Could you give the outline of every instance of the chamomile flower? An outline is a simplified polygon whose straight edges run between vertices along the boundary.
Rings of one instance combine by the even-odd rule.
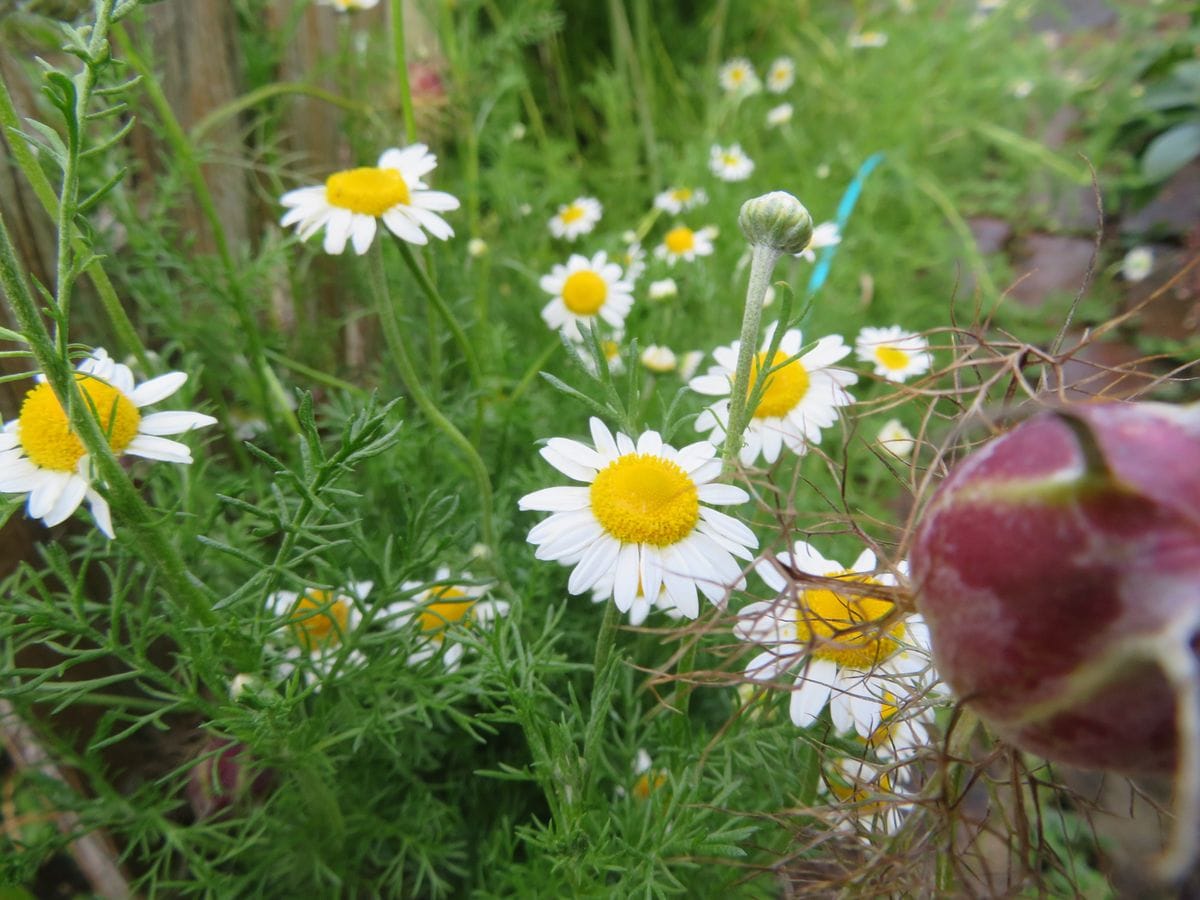
[[[420,629],[419,648],[408,657],[409,664],[419,664],[441,652],[444,665],[449,670],[457,669],[464,652],[464,645],[458,641],[450,641],[455,629],[468,626],[487,628],[498,618],[509,614],[509,604],[504,601],[486,598],[490,585],[472,584],[472,577],[465,573],[455,580],[447,567],[439,567],[435,574],[435,586],[426,587],[420,582],[405,582],[401,587],[407,591],[417,591],[414,596],[388,605],[382,612],[394,627],[403,628],[415,623]]]
[[[865,549],[849,569],[820,555],[811,545],[798,540],[791,551],[778,554],[774,560],[764,559],[755,566],[761,578],[778,594],[773,600],[753,603],[741,610],[734,634],[766,648],[752,659],[744,672],[750,680],[774,682],[791,669],[796,671],[790,702],[790,718],[799,728],[813,724],[827,703],[835,729],[852,732],[869,741],[887,718],[883,702],[889,694],[905,702],[929,680],[930,656],[928,631],[920,616],[897,617],[892,601],[826,587],[798,587],[790,572],[841,580],[856,584],[895,585],[895,576],[875,573],[875,553]]]
[[[648,295],[651,300],[660,301],[674,298],[678,296],[678,287],[673,278],[668,278],[651,282],[648,289]]]
[[[324,251],[331,254],[341,254],[349,241],[358,255],[366,253],[375,237],[378,219],[397,237],[407,242],[420,245],[428,244],[428,234],[443,241],[454,235],[453,228],[437,213],[455,210],[460,206],[458,199],[445,192],[430,190],[422,179],[436,167],[437,159],[422,142],[402,148],[383,151],[376,167],[361,167],[334,173],[320,186],[302,188],[283,194],[280,203],[289,210],[280,221],[284,228],[295,224],[300,239],[305,240],[325,227]]]
[[[552,236],[573,242],[580,236],[590,233],[601,219],[603,209],[601,204],[595,197],[578,197],[569,203],[561,205],[555,215],[547,222]]]
[[[726,148],[714,144],[710,150],[709,169],[716,177],[726,182],[736,182],[746,180],[752,173],[755,167],[754,162],[744,153],[739,144],[736,143]]]
[[[684,225],[677,225],[667,232],[662,243],[655,248],[655,256],[673,266],[679,260],[691,262],[699,256],[710,256],[714,251],[713,241],[715,229],[708,227],[694,230]]]
[[[699,613],[697,590],[715,604],[721,604],[729,590],[745,584],[734,556],[749,559],[758,539],[744,523],[711,507],[742,504],[749,495],[739,487],[714,482],[723,469],[713,446],[704,440],[677,450],[664,442],[656,431],[646,431],[635,441],[624,433],[613,434],[598,418],[589,420],[594,447],[566,438],[552,438],[540,452],[547,463],[585,486],[556,486],[536,491],[520,498],[519,508],[553,513],[529,532],[528,541],[537,547],[537,559],[556,560],[573,568],[567,589],[574,596],[611,581],[611,595],[620,612],[629,612],[639,592],[654,598],[665,588],[669,605],[693,620]]]
[[[762,86],[758,76],[749,60],[742,58],[735,58],[728,61],[721,66],[718,73],[718,78],[720,85],[728,94],[749,94],[758,92]]]
[[[628,244],[625,251],[619,258],[620,263],[624,266],[625,278],[631,285],[637,282],[646,269],[646,251],[639,241],[633,239]]]
[[[775,463],[784,445],[797,454],[804,454],[810,444],[820,443],[821,430],[837,423],[838,408],[854,402],[845,389],[858,381],[855,373],[831,367],[851,352],[838,335],[821,338],[813,348],[800,355],[803,345],[801,331],[794,329],[786,331],[770,364],[765,358],[777,324],[773,323],[765,332],[762,350],[754,356],[750,381],[751,390],[762,366],[776,367],[768,376],[757,407],[752,411],[739,457],[743,465],[752,465],[761,453],[767,463]],[[735,374],[740,341],[718,349],[712,352],[717,365],[709,368],[707,374],[690,379],[689,387],[700,394],[723,397],[696,418],[696,430],[711,432],[710,439],[715,443],[723,442],[728,419],[730,394]]]
[[[708,203],[707,193],[702,189],[687,187],[675,187],[666,190],[656,195],[654,202],[655,207],[671,215],[677,215]]]
[[[540,279],[540,287],[554,298],[542,309],[542,318],[551,329],[562,330],[571,340],[581,340],[579,324],[583,322],[594,323],[598,317],[614,329],[620,329],[633,303],[632,283],[622,278],[622,270],[619,265],[608,261],[606,253],[600,251],[591,259],[573,253],[566,264],[556,264],[550,273]]]
[[[489,252],[489,246],[486,241],[477,237],[469,240],[467,246],[468,255],[476,259],[481,258]]]
[[[677,359],[675,354],[670,348],[653,344],[647,346],[640,355],[640,360],[643,366],[651,372],[658,374],[664,374],[674,371],[677,365]]]
[[[854,32],[849,36],[849,46],[854,49],[872,49],[884,47],[888,41],[888,34],[879,31],[870,30]]]
[[[779,127],[791,121],[793,116],[793,107],[791,103],[785,102],[769,109],[766,115],[766,122],[769,127]]]
[[[1151,274],[1154,264],[1154,252],[1151,247],[1139,246],[1128,251],[1121,263],[1121,272],[1124,279],[1130,282],[1140,282]]]
[[[286,678],[298,670],[306,681],[319,681],[330,673],[362,618],[362,605],[374,584],[369,581],[351,583],[345,592],[309,588],[301,592],[282,590],[271,594],[266,601],[267,611],[279,620],[280,626],[269,648],[281,653],[274,672],[277,678]],[[366,659],[360,651],[352,650],[344,656],[347,666],[360,666]]]
[[[888,453],[900,461],[907,461],[912,455],[915,448],[915,440],[913,434],[897,419],[893,418],[887,421],[880,429],[875,441]]]
[[[842,757],[825,769],[820,787],[821,793],[839,802],[835,808],[840,815],[836,825],[837,830],[861,834],[868,841],[870,835],[890,835],[900,830],[905,814],[915,806],[910,798],[896,792],[896,768],[892,766],[881,766],[859,758]]]
[[[927,339],[918,333],[905,331],[896,325],[886,328],[864,327],[856,339],[856,352],[858,360],[874,363],[874,374],[894,382],[903,382],[911,377],[923,374],[931,368],[933,362]]]
[[[781,94],[791,88],[795,80],[795,65],[792,59],[788,57],[779,57],[772,62],[766,77],[766,89],[772,93]]]
[[[343,12],[372,9],[378,5],[379,0],[318,0],[318,5],[327,6]]]
[[[97,528],[111,540],[114,535],[108,503],[95,488],[96,476],[84,445],[71,429],[67,415],[49,383],[40,375],[37,384],[26,392],[18,418],[4,424],[0,437],[0,492],[28,494],[27,514],[49,526],[57,525],[74,513],[86,498]],[[111,359],[103,348],[98,348],[76,367],[75,382],[96,416],[115,456],[128,455],[182,464],[192,463],[191,451],[185,444],[165,438],[216,423],[212,416],[186,411],[165,411],[143,414],[141,409],[173,395],[187,381],[187,373],[172,372],[136,385],[130,368]]]
[[[813,230],[811,239],[803,251],[794,255],[798,258],[802,258],[809,262],[816,262],[816,251],[840,244],[841,239],[840,230],[836,222],[825,222],[816,226]]]

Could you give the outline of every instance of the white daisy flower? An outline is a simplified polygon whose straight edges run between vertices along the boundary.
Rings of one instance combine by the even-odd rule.
[[[549,274],[540,279],[540,287],[554,298],[542,310],[542,318],[552,330],[562,330],[571,340],[582,340],[578,323],[585,322],[594,323],[598,317],[614,329],[620,329],[633,303],[633,283],[622,278],[622,270],[619,265],[608,261],[606,253],[600,251],[591,260],[579,254],[572,254],[565,265],[556,263]]]
[[[483,239],[476,237],[469,240],[467,246],[468,256],[478,259],[486,255],[489,251],[489,245]]]
[[[640,584],[644,594],[655,598],[664,587],[670,606],[692,620],[699,615],[697,589],[715,604],[722,604],[728,591],[745,585],[736,557],[750,559],[758,538],[740,521],[707,505],[738,505],[748,500],[748,494],[739,487],[714,482],[723,469],[714,447],[704,440],[677,450],[664,442],[656,431],[646,431],[635,441],[623,433],[614,434],[597,418],[590,419],[594,448],[573,440],[553,437],[539,453],[559,471],[586,485],[552,487],[530,493],[519,500],[520,509],[554,513],[530,531],[528,541],[538,547],[535,557],[574,566],[567,589],[574,596],[611,580],[613,600],[622,613],[632,609]]]
[[[1151,274],[1154,264],[1154,253],[1152,248],[1143,246],[1130,249],[1123,259],[1121,266],[1121,272],[1124,279],[1131,282],[1140,282]]]
[[[549,220],[548,225],[552,236],[574,242],[581,235],[589,234],[601,219],[603,209],[601,203],[593,197],[579,197],[569,203],[559,206],[557,213]]]
[[[823,180],[828,178],[831,172],[831,168],[826,162],[818,165],[815,171],[816,178]]]
[[[625,278],[631,285],[636,283],[644,273],[646,268],[646,251],[639,241],[635,239],[629,241],[625,251],[620,258],[620,262],[624,266]]]
[[[796,671],[790,702],[790,718],[799,728],[813,724],[828,703],[834,727],[840,732],[852,731],[869,742],[887,718],[884,701],[889,697],[903,700],[890,706],[903,706],[912,695],[922,693],[931,669],[928,630],[919,615],[895,619],[893,602],[860,594],[840,593],[827,587],[797,587],[794,573],[840,579],[857,584],[896,585],[896,578],[889,574],[873,575],[877,562],[873,552],[865,549],[849,569],[820,555],[811,545],[799,540],[791,552],[779,553],[775,560],[760,560],[755,570],[778,595],[774,600],[753,603],[741,610],[734,631],[739,638],[762,645],[765,649],[751,660],[744,673],[753,681],[774,682],[790,669]]]
[[[913,434],[897,419],[893,418],[887,421],[880,429],[876,438],[877,443],[886,451],[900,461],[907,461],[913,454],[916,444]]]
[[[704,351],[698,350],[693,350],[685,353],[680,360],[678,370],[678,375],[681,380],[685,382],[689,381],[695,374],[705,355]]]
[[[1009,94],[1015,98],[1020,99],[1024,99],[1030,96],[1034,90],[1036,85],[1031,79],[1021,79],[1012,83],[1009,88]]]
[[[906,331],[897,326],[885,328],[864,327],[856,339],[856,352],[858,360],[874,363],[874,374],[894,382],[903,382],[911,377],[923,374],[931,368],[933,361],[927,339],[920,334]]]
[[[720,85],[727,93],[738,94],[749,94],[759,92],[762,86],[758,76],[749,60],[742,58],[735,58],[728,61],[721,66],[718,73],[718,78]]]
[[[343,12],[372,9],[377,6],[380,0],[317,0],[318,5],[327,6]]]
[[[724,181],[733,182],[746,180],[754,170],[755,164],[742,150],[739,144],[734,144],[726,148],[714,144],[710,150],[709,168],[713,175]]]
[[[880,48],[886,45],[888,41],[888,34],[879,31],[869,30],[867,31],[855,32],[850,35],[849,40],[850,47],[856,49],[861,49]]]
[[[766,115],[766,122],[769,127],[779,127],[791,121],[793,116],[793,104],[785,102],[769,109]]]
[[[795,82],[795,65],[792,59],[788,57],[779,57],[772,62],[766,77],[766,86],[768,91],[778,94],[786,92]]]
[[[280,621],[279,630],[269,649],[280,653],[274,672],[277,679],[289,678],[298,669],[306,682],[319,684],[342,655],[346,644],[362,619],[361,605],[374,585],[371,581],[351,582],[345,593],[313,588],[301,592],[280,590],[266,598],[266,610]],[[344,656],[346,667],[357,667],[365,663],[365,657],[359,650],[352,650]]]
[[[413,665],[426,661],[441,651],[444,665],[449,671],[457,668],[464,652],[464,645],[458,641],[448,641],[454,634],[455,629],[466,626],[489,628],[496,619],[508,614],[511,605],[504,601],[485,598],[492,585],[471,584],[472,577],[465,572],[457,579],[453,579],[448,567],[439,567],[435,574],[435,586],[422,589],[424,583],[412,581],[403,583],[402,588],[407,591],[419,591],[411,598],[395,602],[384,608],[383,614],[394,627],[404,627],[416,622],[421,631],[419,648],[408,657],[408,662]]]
[[[855,373],[831,367],[851,352],[838,335],[821,338],[814,347],[791,361],[787,361],[801,352],[803,344],[801,331],[792,329],[784,333],[774,358],[767,367],[778,367],[768,376],[757,407],[751,414],[739,456],[743,465],[751,466],[761,453],[768,464],[776,462],[784,445],[800,456],[807,451],[808,445],[820,443],[821,430],[837,423],[838,408],[854,402],[845,388],[858,382]],[[701,413],[696,420],[696,430],[711,431],[710,440],[718,444],[724,441],[729,411],[729,402],[740,343],[736,341],[730,345],[712,351],[717,365],[709,368],[707,374],[690,379],[689,387],[700,394],[724,397]],[[753,388],[760,368],[766,364],[766,353],[778,323],[773,323],[764,334],[763,348],[753,359],[749,389]]]
[[[18,418],[4,424],[0,437],[0,492],[28,494],[27,514],[49,526],[57,525],[74,513],[86,498],[97,528],[110,539],[114,537],[109,506],[94,486],[97,479],[83,444],[71,430],[66,412],[44,376],[38,375],[36,385],[26,392]],[[143,415],[142,408],[173,395],[187,381],[187,373],[172,372],[136,385],[130,368],[111,359],[103,348],[97,348],[76,367],[75,383],[92,407],[115,456],[130,455],[182,464],[192,463],[191,450],[184,444],[165,438],[214,424],[217,420],[205,414],[183,411],[162,411]]]
[[[651,300],[659,301],[673,298],[678,295],[678,287],[673,278],[668,278],[651,282],[648,289],[648,295]]]
[[[795,255],[796,258],[802,258],[809,262],[816,262],[816,251],[840,244],[841,240],[840,230],[836,222],[824,222],[814,228],[810,241],[803,251]]]
[[[671,215],[678,215],[684,212],[706,204],[708,200],[707,194],[702,188],[678,187],[668,189],[656,195],[654,202],[655,207]]]
[[[859,758],[841,757],[830,767],[824,769],[820,790],[823,795],[837,801],[837,806],[830,808],[840,814],[835,826],[839,831],[860,834],[869,842],[872,835],[892,835],[900,830],[905,814],[915,806],[910,798],[896,792],[897,771],[895,766],[880,766]]]
[[[674,371],[677,365],[677,359],[675,354],[670,348],[653,344],[647,346],[640,355],[640,360],[643,366],[650,371],[659,374],[664,374]]]
[[[655,256],[673,265],[680,260],[691,262],[699,256],[710,256],[714,249],[712,241],[715,236],[715,229],[708,227],[694,230],[684,225],[677,225],[666,233],[662,243],[655,248]]]
[[[338,172],[330,176],[323,186],[306,187],[285,193],[279,202],[289,210],[280,221],[284,228],[295,224],[300,239],[305,240],[325,227],[324,251],[331,254],[342,254],[349,240],[358,255],[365,254],[375,237],[379,218],[396,237],[419,246],[429,243],[426,233],[444,241],[454,234],[453,229],[438,213],[456,210],[460,205],[458,199],[445,192],[430,190],[422,179],[436,167],[437,159],[422,142],[400,149],[388,149],[382,153],[376,167],[362,167]]]

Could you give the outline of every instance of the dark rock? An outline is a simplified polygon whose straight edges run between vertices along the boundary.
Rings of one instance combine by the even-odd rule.
[[[1093,398],[1101,396],[1112,399],[1128,399],[1144,393],[1161,374],[1140,349],[1130,345],[1114,342],[1095,342],[1086,345],[1061,366],[1061,383],[1070,398]],[[1057,390],[1060,380],[1053,372],[1048,379],[1050,389]]]
[[[1041,234],[1033,234],[1022,238],[1018,243],[1012,263],[1016,282],[1009,292],[1014,299],[1028,306],[1038,306],[1053,294],[1075,294],[1083,283],[1094,252],[1094,241],[1076,237]]]
[[[975,240],[978,251],[982,256],[1000,252],[1011,238],[1013,229],[1007,221],[999,218],[981,216],[969,219],[967,223]]]
[[[1117,10],[1106,0],[1057,0],[1057,2],[1045,4],[1049,8],[1034,18],[1031,24],[1035,31],[1059,31],[1069,33],[1107,27],[1114,24],[1117,19]]]
[[[1120,231],[1127,235],[1142,235],[1151,234],[1176,236],[1188,233],[1200,222],[1200,160],[1194,160],[1169,179],[1150,202],[1139,211],[1124,218]]]

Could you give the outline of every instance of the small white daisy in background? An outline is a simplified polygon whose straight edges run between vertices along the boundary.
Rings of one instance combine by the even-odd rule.
[[[527,217],[532,214],[532,206],[528,203],[522,202],[517,209],[518,215],[522,217]]]
[[[898,11],[904,14],[911,14],[915,9],[915,0],[896,0],[896,4]]]
[[[627,242],[626,251],[620,256],[620,263],[624,266],[625,278],[631,285],[637,282],[645,271],[647,254],[645,249],[638,240],[634,239]]]
[[[1123,259],[1121,266],[1121,272],[1124,279],[1131,282],[1140,282],[1150,275],[1153,270],[1154,262],[1154,252],[1150,247],[1141,246],[1130,249]]]
[[[600,347],[610,374],[619,375],[625,371],[624,350],[623,341],[624,335],[623,330],[616,330],[606,337],[601,337],[599,341]],[[598,366],[589,350],[581,348],[581,361],[586,370],[593,375],[598,375]]]
[[[830,166],[826,163],[822,163],[817,166],[815,170],[815,174],[817,178],[823,180],[828,178],[831,172]]]
[[[649,753],[643,748],[638,748],[633,766],[634,773],[638,776],[632,788],[632,793],[635,798],[643,801],[648,799],[654,791],[661,789],[668,779],[668,771],[664,769],[653,770],[653,761]]]
[[[852,403],[853,399],[845,389],[858,381],[853,372],[831,367],[851,352],[839,335],[826,336],[801,355],[803,344],[801,332],[796,329],[785,331],[773,360],[766,361],[766,354],[778,323],[773,323],[765,332],[761,351],[754,356],[750,380],[751,391],[762,367],[777,367],[767,378],[757,407],[751,412],[739,458],[744,465],[752,465],[761,453],[767,463],[776,463],[784,446],[799,455],[805,454],[810,444],[820,443],[821,430],[836,424],[839,408]],[[691,378],[688,387],[699,393],[723,398],[697,416],[695,426],[698,431],[711,431],[710,440],[718,444],[724,441],[729,409],[729,396],[735,374],[740,341],[712,351],[716,366],[710,367],[707,374]]]
[[[709,168],[714,175],[723,181],[734,182],[746,180],[753,172],[755,164],[742,150],[739,144],[734,144],[726,148],[714,144],[710,150]]]
[[[809,262],[816,262],[816,251],[840,244],[841,240],[840,230],[836,222],[825,222],[820,224],[813,229],[812,236],[809,243],[801,253],[795,254],[796,258],[802,258]]]
[[[673,265],[680,260],[691,262],[699,256],[710,256],[715,248],[712,243],[716,230],[708,227],[695,230],[683,225],[677,225],[666,233],[662,243],[655,248],[655,256]]]
[[[648,289],[648,295],[651,300],[660,301],[675,298],[678,294],[678,288],[676,282],[671,278],[664,279],[651,282]]]
[[[739,611],[735,635],[765,648],[745,668],[747,679],[773,683],[790,670],[796,671],[790,698],[790,717],[801,728],[813,724],[828,703],[834,728],[870,741],[888,717],[883,701],[893,697],[892,707],[905,706],[911,697],[922,695],[932,680],[928,630],[920,616],[898,617],[892,601],[830,588],[797,585],[793,573],[839,579],[858,585],[895,586],[897,578],[889,573],[875,574],[876,558],[871,549],[864,550],[850,568],[823,557],[809,543],[797,541],[792,550],[755,564],[760,577],[778,594],[773,600],[753,603]],[[899,565],[899,572],[906,575],[906,565]]]
[[[380,0],[317,0],[318,5],[330,7],[343,12],[372,9],[377,6]]]
[[[685,382],[689,381],[694,375],[705,356],[704,351],[698,350],[694,350],[684,353],[680,360],[677,372],[680,379]]]
[[[389,604],[380,614],[395,628],[404,628],[416,624],[420,628],[419,647],[407,657],[409,664],[416,665],[429,659],[441,652],[443,665],[449,670],[457,669],[464,652],[464,645],[458,641],[448,641],[459,627],[476,627],[489,628],[497,618],[507,615],[510,607],[506,601],[486,598],[491,585],[471,583],[475,580],[468,572],[452,579],[450,570],[444,566],[437,569],[432,587],[421,582],[411,581],[402,583],[402,590],[416,592],[412,597]]]
[[[791,121],[793,116],[793,107],[791,103],[785,102],[769,109],[766,115],[766,122],[769,127],[779,127]]]
[[[306,682],[319,681],[326,676],[343,653],[344,646],[362,619],[361,605],[373,587],[372,581],[350,583],[345,593],[310,587],[302,592],[283,590],[271,594],[266,600],[266,610],[279,620],[278,641],[271,644],[271,649],[277,649],[277,642],[283,645],[281,656],[275,667],[275,677],[282,679],[299,670]],[[351,650],[344,659],[347,666],[360,666],[366,659],[358,650]]]
[[[640,354],[640,363],[648,370],[657,374],[665,374],[674,371],[677,366],[677,359],[675,353],[667,347],[652,344],[646,347]]]
[[[1029,79],[1021,79],[1011,84],[1009,90],[1010,95],[1018,99],[1025,99],[1031,95],[1035,87],[1035,83]]]
[[[849,38],[849,46],[854,49],[861,49],[880,48],[886,45],[888,41],[888,35],[884,32],[869,30],[870,31],[853,32]]]
[[[701,188],[679,187],[667,189],[655,196],[654,207],[672,215],[677,215],[708,203],[707,193]]]
[[[96,476],[84,445],[71,429],[67,414],[45,377],[38,375],[37,384],[26,392],[18,418],[4,424],[0,437],[0,493],[28,494],[27,514],[51,527],[65,521],[86,499],[98,530],[111,539],[114,535],[108,503],[95,488]],[[75,384],[89,402],[115,456],[129,455],[182,464],[192,463],[191,451],[185,444],[165,438],[217,423],[208,415],[186,411],[162,411],[143,415],[142,409],[175,394],[189,378],[185,372],[171,372],[136,385],[130,368],[111,359],[103,348],[97,348],[76,367]]]
[[[389,231],[406,242],[421,245],[428,244],[427,233],[443,241],[454,235],[453,228],[436,213],[457,210],[460,205],[458,199],[445,192],[431,190],[421,179],[436,167],[437,160],[425,144],[417,143],[401,149],[388,149],[382,153],[376,167],[363,167],[337,172],[329,177],[324,185],[297,189],[284,194],[279,202],[289,210],[280,221],[283,227],[295,225],[301,241],[325,227],[324,251],[331,254],[341,254],[349,241],[359,256],[367,252],[377,232],[377,220],[381,219]]]
[[[913,434],[897,419],[893,418],[887,421],[880,429],[876,438],[877,443],[887,452],[899,460],[906,461],[912,456],[916,445]]]
[[[468,241],[467,249],[469,257],[476,258],[480,258],[487,254],[489,250],[488,244],[482,238],[473,238]]]
[[[615,263],[609,262],[604,252],[599,252],[591,260],[579,254],[572,254],[566,264],[556,264],[550,273],[540,279],[540,287],[554,298],[542,310],[542,318],[552,330],[562,330],[571,340],[581,340],[579,324],[585,322],[594,323],[598,317],[614,329],[620,329],[633,303],[632,284],[622,278],[622,268]]]
[[[593,197],[580,197],[567,204],[561,205],[555,215],[549,220],[548,225],[551,233],[554,237],[572,241],[583,235],[590,233],[601,219],[603,210],[601,203]]]
[[[718,78],[720,85],[727,93],[736,94],[749,94],[759,92],[762,86],[758,76],[749,60],[742,58],[735,58],[728,61],[721,66],[718,73]]]
[[[531,529],[527,540],[538,548],[534,556],[573,567],[567,589],[574,596],[611,581],[613,599],[620,612],[629,612],[639,592],[654,598],[665,588],[667,605],[692,620],[699,616],[698,590],[717,606],[723,603],[729,590],[745,586],[737,558],[750,559],[758,539],[744,523],[711,507],[745,503],[750,497],[742,488],[715,482],[723,469],[714,447],[704,440],[677,450],[663,442],[657,431],[644,431],[636,441],[621,432],[615,435],[596,417],[589,420],[594,447],[566,438],[551,438],[539,453],[556,469],[585,486],[548,487],[520,498],[519,508],[553,513]]]
[[[931,368],[933,361],[927,339],[920,334],[906,331],[897,325],[886,328],[864,327],[856,339],[857,358],[861,361],[870,362],[875,365],[874,374],[894,382],[903,382],[911,377],[923,374]]]
[[[788,57],[779,57],[771,63],[766,78],[766,89],[772,93],[781,94],[791,88],[795,80],[795,65],[792,59]]]

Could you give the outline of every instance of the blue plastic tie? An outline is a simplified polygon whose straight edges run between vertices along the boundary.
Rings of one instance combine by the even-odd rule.
[[[864,161],[839,202],[836,214],[836,223],[840,234],[844,232],[845,226],[860,196],[866,179],[870,174],[884,159],[883,152],[877,152]],[[823,249],[811,274],[807,289],[808,298],[813,298],[827,280],[833,259],[840,245],[834,244]]]

